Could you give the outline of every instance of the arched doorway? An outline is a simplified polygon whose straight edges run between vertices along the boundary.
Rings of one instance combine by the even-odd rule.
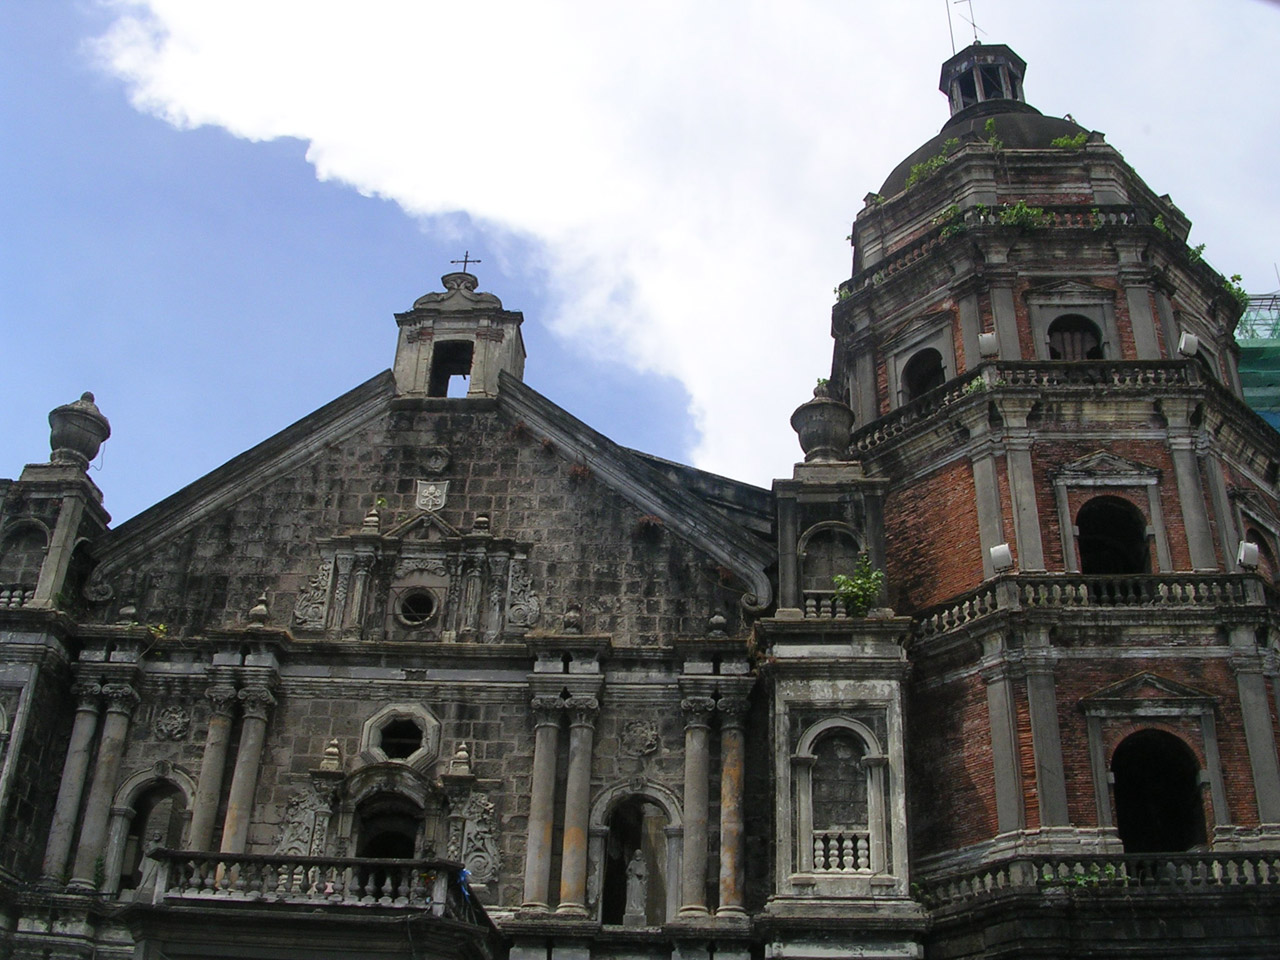
[[[666,922],[668,864],[666,830],[669,821],[661,807],[643,796],[632,796],[618,803],[608,819],[601,899],[601,922],[605,924],[623,924],[637,926],[656,926]]]
[[[1205,817],[1199,782],[1199,765],[1193,752],[1181,739],[1165,731],[1148,729],[1133,733],[1118,745],[1113,755],[1111,767],[1114,778],[1114,794],[1118,832],[1126,853],[1179,852],[1206,843]]]
[[[1146,519],[1139,509],[1123,498],[1110,496],[1092,498],[1080,508],[1076,521],[1081,572],[1088,575],[1117,576],[1146,574],[1150,572],[1150,553],[1148,544]]]
[[[940,386],[945,382],[946,377],[941,353],[935,348],[930,347],[919,351],[910,358],[902,369],[902,388],[903,402],[910,402],[923,394]]]

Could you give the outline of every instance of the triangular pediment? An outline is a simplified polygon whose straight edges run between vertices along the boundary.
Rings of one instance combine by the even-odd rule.
[[[1145,481],[1159,478],[1160,473],[1157,469],[1131,461],[1103,450],[1099,450],[1064,465],[1056,473],[1056,479],[1069,482],[1074,479],[1093,479],[1097,478],[1130,479]]]
[[[390,530],[383,532],[385,537],[404,541],[437,542],[461,538],[463,534],[435,513],[425,511],[409,518]]]
[[[1203,708],[1212,706],[1216,699],[1206,692],[1163,676],[1149,672],[1142,672],[1105,687],[1081,699],[1078,704],[1086,712],[1108,708],[1124,707],[1130,710],[1144,706],[1161,707],[1198,711]]]
[[[1026,294],[1027,302],[1050,301],[1057,303],[1093,303],[1114,299],[1115,293],[1108,289],[1098,287],[1076,280],[1067,279],[1055,281],[1032,287]]]

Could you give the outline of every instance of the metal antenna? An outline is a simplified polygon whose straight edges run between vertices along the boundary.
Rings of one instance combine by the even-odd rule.
[[[973,28],[974,44],[980,43],[978,35],[980,29],[976,24],[976,18],[973,12],[972,0],[951,0],[953,5],[958,5],[962,3],[967,3],[969,7],[969,17],[965,17],[961,14],[961,18]],[[985,30],[980,31],[985,34]]]
[[[954,0],[944,0],[946,7],[948,26],[951,44],[952,56],[956,55],[956,50],[954,32],[950,8]]]

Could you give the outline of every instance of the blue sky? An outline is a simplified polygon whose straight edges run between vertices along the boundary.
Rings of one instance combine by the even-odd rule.
[[[390,365],[396,336],[392,315],[432,288],[464,249],[481,258],[480,284],[526,315],[527,382],[620,442],[759,483],[788,472],[798,453],[786,417],[828,367],[830,287],[848,275],[847,224],[891,168],[946,120],[936,72],[950,50],[942,1],[864,7],[817,0],[787,7],[750,0],[734,7],[656,3],[636,12],[567,3],[454,5],[244,2],[12,0],[0,5],[0,237],[0,401],[7,413],[0,437],[0,476],[47,457],[47,411],[92,389],[114,428],[95,476],[118,523]],[[1280,8],[1255,0],[1035,4],[975,2],[986,40],[1009,43],[1027,59],[1029,102],[1104,132],[1159,194],[1167,191],[1192,220],[1210,262],[1258,291],[1274,289],[1280,200],[1275,175]]]

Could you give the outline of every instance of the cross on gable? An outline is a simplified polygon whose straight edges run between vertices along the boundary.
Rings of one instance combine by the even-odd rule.
[[[464,256],[461,260],[456,259],[449,262],[452,264],[461,264],[463,273],[468,272],[467,267],[470,264],[477,264],[483,262],[479,258],[471,259],[469,256],[469,250],[464,252]]]

